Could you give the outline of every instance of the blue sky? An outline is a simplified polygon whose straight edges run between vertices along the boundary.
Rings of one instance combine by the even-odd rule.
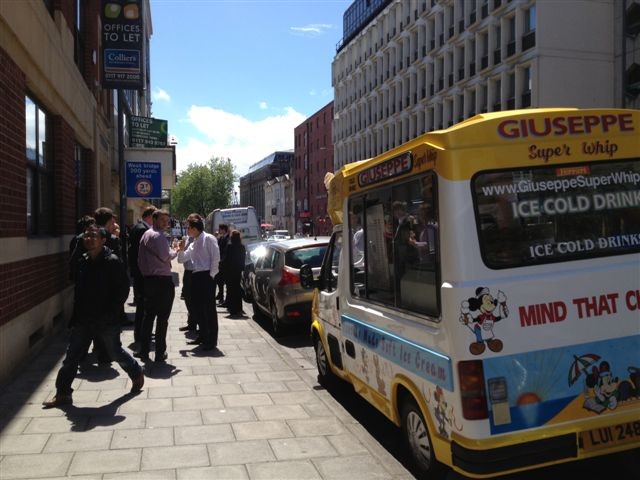
[[[293,129],[332,100],[331,64],[336,52],[335,47],[342,37],[342,16],[352,0],[151,0],[153,31],[151,39],[151,61],[152,117],[168,120],[170,134],[177,138],[177,168],[179,172],[192,163],[204,164],[211,156],[231,158],[238,175],[245,175],[249,166],[276,150],[293,148]]]

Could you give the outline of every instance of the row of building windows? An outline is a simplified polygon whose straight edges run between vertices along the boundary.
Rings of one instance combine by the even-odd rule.
[[[512,71],[506,71],[481,83],[468,87],[457,93],[426,102],[421,102],[396,110],[378,122],[378,112],[373,113],[368,103],[364,103],[363,107],[347,113],[345,117],[339,117],[335,122],[336,137],[334,145],[336,169],[354,160],[373,157],[429,131],[445,128],[480,113],[530,107],[531,103],[532,80],[530,65],[522,65]]]
[[[445,127],[479,113],[515,108],[525,108],[531,106],[531,94],[533,87],[532,64],[522,64],[511,70],[505,70],[491,77],[478,79],[454,91],[449,91],[434,98],[432,92],[427,93],[424,87],[420,88],[417,83],[408,84],[404,90],[401,85],[392,85],[377,95],[373,95],[363,99],[338,115],[334,122],[334,142],[337,144],[364,129],[375,128],[389,121],[393,122],[395,118],[410,114],[412,109],[422,109],[445,104],[449,98],[459,98],[451,115],[446,116],[449,120],[442,125],[434,124],[437,128]]]
[[[460,42],[449,44],[435,52],[426,52],[425,47],[404,48],[402,46],[410,43],[409,38],[401,39],[393,46],[380,52],[355,73],[336,85],[336,110],[342,110],[361,97],[376,91],[390,82],[404,81],[408,83],[412,74],[416,74],[423,88],[432,95],[442,89],[499,65],[504,61],[508,62],[515,56],[535,47],[535,31],[528,32],[520,37],[520,41],[505,42],[501,40],[501,26],[492,24],[487,29],[467,35]],[[407,55],[403,56],[403,51],[407,51]]]
[[[530,106],[533,87],[533,75],[536,15],[535,4],[531,1],[493,3],[482,1],[447,0],[427,5],[420,14],[416,2],[393,2],[344,52],[337,55],[333,65],[336,116],[334,121],[335,169],[351,161],[372,156],[394,147],[424,132],[447,127],[478,113]]]
[[[410,16],[411,6],[417,4],[412,1],[396,2],[382,18],[374,20],[357,41],[357,45],[338,55],[339,61],[338,71],[334,73],[334,83],[339,82],[366,61],[388,48],[395,47],[400,43],[400,48],[406,50],[406,57],[432,51],[456,41],[470,32],[485,29],[491,24],[498,30],[497,41],[492,47],[500,48],[503,36],[506,48],[510,43],[516,41],[518,36],[536,30],[536,9],[531,0],[505,8],[498,8],[507,4],[498,1],[489,15],[488,2],[484,2],[481,10],[483,14],[479,17],[475,17],[475,10],[465,17],[465,4],[475,7],[475,1],[471,3],[467,0],[450,0],[434,4],[433,8],[427,9],[424,3],[420,14],[417,8],[413,9],[414,15]],[[399,20],[406,14],[406,22]],[[404,57],[399,55],[398,64]]]

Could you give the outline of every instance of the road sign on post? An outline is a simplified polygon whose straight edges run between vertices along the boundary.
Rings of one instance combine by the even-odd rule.
[[[157,162],[126,162],[127,169],[127,198],[161,198],[162,190],[161,163]]]

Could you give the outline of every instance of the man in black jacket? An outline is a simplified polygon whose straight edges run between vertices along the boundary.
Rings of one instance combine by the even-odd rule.
[[[132,229],[129,236],[129,241],[128,260],[130,272],[133,279],[134,299],[136,307],[134,329],[134,341],[139,343],[144,315],[144,279],[138,265],[138,255],[141,236],[152,226],[152,216],[157,207],[149,206],[142,212],[142,218]]]
[[[75,322],[72,329],[69,344],[63,364],[58,373],[56,381],[56,396],[51,400],[43,403],[44,407],[49,408],[72,404],[72,383],[75,378],[80,361],[86,354],[93,339],[98,337],[106,349],[106,353],[110,359],[119,363],[132,380],[132,392],[140,391],[144,383],[144,375],[141,366],[121,347],[119,317],[120,311],[129,294],[129,283],[125,268],[122,263],[105,245],[109,234],[105,229],[92,224],[84,230],[83,243],[86,251],[79,260],[75,287],[74,310]]]
[[[218,225],[218,244],[220,255],[220,260],[219,271],[215,279],[217,285],[218,291],[216,298],[219,301],[218,306],[226,307],[227,305],[225,300],[224,289],[225,281],[223,271],[223,264],[224,264],[226,248],[229,241],[229,225],[222,223]]]

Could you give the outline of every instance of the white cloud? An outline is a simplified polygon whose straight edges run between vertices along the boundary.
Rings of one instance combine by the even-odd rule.
[[[267,102],[263,101],[259,103],[259,108],[263,110],[265,110],[269,107],[268,106]]]
[[[309,95],[311,96],[315,96],[317,95],[317,91],[314,89],[313,89],[309,91]]]
[[[152,96],[153,100],[157,101],[161,100],[163,101],[170,102],[171,98],[169,94],[164,90],[163,89],[158,87],[154,92],[153,90]]]
[[[325,31],[333,28],[332,24],[310,24],[300,27],[289,27],[294,35],[311,36],[315,37],[320,35],[324,33]]]
[[[177,145],[177,170],[182,172],[190,163],[205,164],[212,156],[230,158],[234,165],[236,173],[241,176],[247,173],[249,166],[261,160],[275,151],[294,149],[294,128],[301,124],[307,117],[291,107],[285,108],[282,114],[268,117],[258,121],[252,121],[239,115],[214,108],[193,105],[188,111],[188,120],[199,133],[207,139],[203,141],[194,137],[187,138],[185,143]]]

